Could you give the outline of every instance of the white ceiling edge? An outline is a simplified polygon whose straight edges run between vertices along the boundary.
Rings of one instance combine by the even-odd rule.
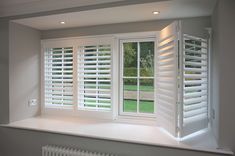
[[[14,20],[12,21],[14,22],[34,28],[40,30],[49,30],[67,28],[81,27],[90,26],[110,24],[124,23],[135,22],[150,21],[168,19],[173,19],[186,18],[208,16],[212,15],[215,4],[215,0],[172,0],[170,1],[163,1],[151,3],[139,4],[122,6],[84,11],[53,15],[44,16],[29,18]],[[156,8],[161,12],[158,16],[152,14],[152,13]],[[60,21],[64,21],[67,23],[61,26]]]
[[[35,13],[40,13],[40,12],[57,10],[61,9],[65,9],[69,8],[87,6],[101,4],[116,2],[124,1],[126,0],[2,0],[0,3],[0,17],[3,17],[21,15]]]

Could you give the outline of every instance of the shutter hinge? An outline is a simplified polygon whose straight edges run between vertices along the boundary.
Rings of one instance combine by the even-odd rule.
[[[212,28],[206,28],[207,32],[207,36],[209,40],[212,36]]]

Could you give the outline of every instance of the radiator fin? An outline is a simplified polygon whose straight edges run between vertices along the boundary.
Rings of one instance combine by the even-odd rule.
[[[85,150],[72,148],[59,146],[53,145],[46,145],[48,146],[43,146],[42,149],[42,156],[117,156],[113,154],[112,154],[96,152],[93,152]]]

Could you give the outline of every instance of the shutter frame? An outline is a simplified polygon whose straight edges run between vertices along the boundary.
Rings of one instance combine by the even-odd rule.
[[[44,99],[45,107],[61,107],[72,108],[74,104],[73,85],[74,84],[73,77],[73,61],[74,51],[72,46],[65,46],[63,47],[57,46],[54,47],[46,48],[43,48],[44,55],[43,56],[44,74],[43,80],[44,78],[44,87],[43,85],[44,91]],[[67,60],[67,56],[72,56],[70,57]],[[68,71],[67,70],[67,69],[72,69]],[[71,62],[72,59],[72,64]]]
[[[178,137],[178,52],[179,48],[178,46],[180,26],[180,21],[176,21],[169,25],[159,32],[158,41],[158,46],[157,59],[158,64],[156,66],[157,74],[156,79],[157,89],[156,87],[157,95],[157,114],[158,114],[157,118],[159,126],[163,128],[169,132],[169,133],[175,137]]]
[[[111,102],[112,94],[112,62],[111,64],[112,58],[112,44],[108,43],[107,44],[103,43],[98,43],[94,42],[93,45],[90,41],[89,45],[84,44],[78,47],[77,56],[77,82],[78,80],[77,89],[77,101],[79,109],[89,109],[99,111],[111,111],[112,105],[112,100]],[[101,51],[101,49],[105,49],[105,51]],[[105,88],[100,88],[101,86]]]
[[[182,63],[181,70],[182,84],[181,101],[182,105],[181,110],[181,120],[180,125],[181,129],[180,133],[180,137],[183,137],[206,128],[208,128],[208,122],[209,124],[208,115],[208,98],[209,100],[208,93],[208,84],[209,86],[208,77],[208,56],[209,58],[208,51],[208,43],[207,39],[200,38],[186,34],[182,34]],[[186,43],[185,39],[189,41],[196,43],[200,43],[201,45],[194,45],[190,43]],[[195,63],[199,61],[201,63]],[[194,47],[190,49],[189,47]]]

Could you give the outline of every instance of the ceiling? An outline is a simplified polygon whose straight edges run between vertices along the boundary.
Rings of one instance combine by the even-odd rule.
[[[155,20],[162,19],[183,18],[192,17],[209,16],[212,14],[215,4],[216,0],[173,0],[169,1],[164,1],[151,3],[131,5],[93,10],[54,15],[45,16],[30,18],[15,20],[14,22],[29,26],[41,30],[45,30],[65,28],[76,27],[82,27],[87,26],[108,24],[121,23],[143,21]],[[152,12],[156,10],[161,12],[159,15],[153,15]],[[61,21],[63,21],[67,24],[60,24]]]
[[[101,4],[117,2],[124,1],[129,1],[127,0],[0,0],[0,17],[12,16],[23,15],[27,14],[43,12],[57,10],[70,8],[77,7],[87,6]],[[137,1],[139,0],[134,0]]]
[[[42,1],[40,0],[1,0],[0,6],[2,6],[6,7],[12,5],[16,5],[24,3],[28,3],[38,1]]]

